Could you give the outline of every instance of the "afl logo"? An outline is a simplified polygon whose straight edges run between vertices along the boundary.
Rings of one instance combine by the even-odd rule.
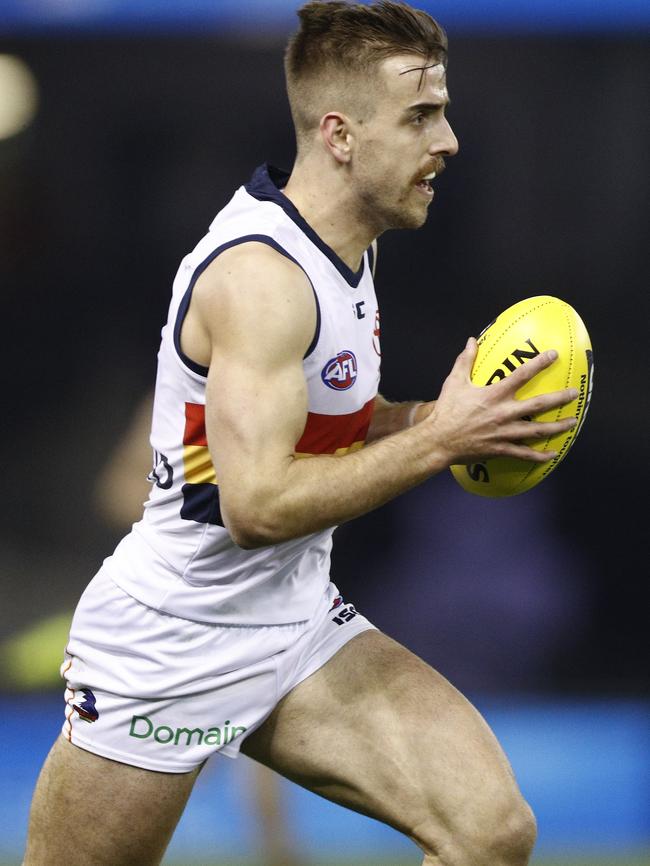
[[[336,357],[329,360],[325,365],[321,373],[321,377],[324,384],[328,387],[338,391],[347,390],[353,386],[357,377],[357,364],[355,355],[350,350],[344,350],[338,353]]]

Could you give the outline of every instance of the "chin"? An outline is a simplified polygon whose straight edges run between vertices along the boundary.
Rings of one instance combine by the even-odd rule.
[[[404,203],[402,207],[383,207],[381,202],[375,201],[372,205],[372,211],[374,215],[372,222],[381,228],[376,232],[380,235],[382,231],[393,229],[418,229],[424,225],[428,216],[428,207],[414,207],[412,201],[408,204]]]
[[[392,222],[391,228],[398,229],[417,229],[421,227],[426,223],[428,216],[428,211],[417,211],[409,211],[411,212],[404,211],[394,215]]]

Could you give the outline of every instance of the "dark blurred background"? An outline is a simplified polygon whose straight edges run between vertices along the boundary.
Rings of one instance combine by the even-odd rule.
[[[534,491],[505,501],[476,499],[459,489],[448,473],[337,532],[333,576],[344,594],[380,626],[424,656],[470,695],[518,693],[637,698],[648,694],[647,511],[649,406],[643,336],[648,323],[650,17],[637,5],[598,4],[589,20],[583,3],[545,4],[548,21],[534,3],[530,20],[513,4],[511,17],[498,22],[485,4],[451,4],[419,3],[438,16],[450,35],[450,118],[461,148],[440,179],[428,224],[417,233],[393,232],[381,237],[377,281],[382,313],[383,393],[391,399],[434,398],[464,342],[507,306],[527,296],[553,293],[575,306],[592,334],[596,368],[592,406],[579,440],[559,470]],[[31,4],[20,22],[15,1],[0,16],[0,53],[17,58],[31,71],[39,99],[33,120],[0,142],[0,272],[3,306],[3,486],[0,555],[1,588],[0,637],[7,639],[46,616],[71,610],[85,585],[121,534],[97,508],[97,479],[153,382],[156,353],[176,267],[235,189],[265,160],[290,169],[294,145],[283,81],[282,48],[299,3],[240,3],[242,21],[234,21],[233,4],[194,4],[201,14],[172,21],[169,5],[141,4],[154,12],[110,18],[105,3],[95,17],[73,17],[85,3],[63,4],[56,16],[46,2]]]

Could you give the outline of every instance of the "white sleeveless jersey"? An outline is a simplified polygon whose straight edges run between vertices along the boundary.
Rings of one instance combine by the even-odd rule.
[[[151,443],[154,450],[153,487],[142,518],[104,564],[111,576],[124,591],[149,606],[190,620],[228,624],[276,624],[309,620],[328,585],[332,528],[265,548],[244,551],[234,543],[223,524],[219,504],[219,488],[207,444],[205,418],[206,369],[184,355],[180,346],[180,332],[196,281],[208,265],[225,249],[251,241],[266,243],[302,268],[312,285],[317,304],[317,329],[303,362],[308,392],[308,415],[304,431],[295,447],[296,455],[343,454],[364,446],[379,382],[379,319],[371,269],[371,251],[365,254],[358,272],[353,273],[310,227],[280,190],[289,175],[263,165],[215,218],[207,234],[181,264],[174,282],[168,320],[162,332],[153,413]]]

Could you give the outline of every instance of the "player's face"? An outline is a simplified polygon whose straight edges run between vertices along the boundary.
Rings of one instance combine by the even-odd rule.
[[[406,54],[389,58],[380,65],[380,96],[377,107],[371,118],[357,128],[357,146],[353,164],[354,184],[365,216],[377,223],[381,230],[388,228],[417,228],[425,222],[429,205],[434,197],[431,173],[438,175],[444,168],[444,157],[454,155],[458,149],[458,143],[444,113],[449,100],[444,67],[434,61],[427,63],[419,56]]]

